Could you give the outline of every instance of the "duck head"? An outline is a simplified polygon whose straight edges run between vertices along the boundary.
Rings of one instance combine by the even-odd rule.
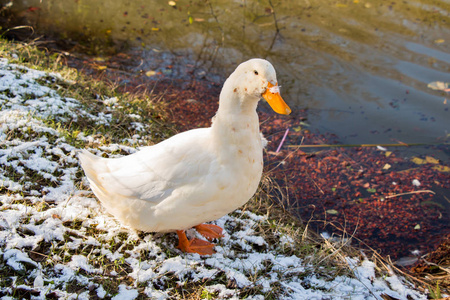
[[[257,100],[264,98],[275,112],[286,115],[291,113],[291,110],[281,97],[274,67],[267,60],[261,59],[251,59],[239,65],[229,78],[234,93],[239,93],[241,101],[250,101],[253,99]]]

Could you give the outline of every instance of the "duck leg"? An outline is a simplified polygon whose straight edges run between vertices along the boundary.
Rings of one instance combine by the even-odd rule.
[[[213,251],[214,244],[208,242],[203,240],[194,238],[190,240],[188,240],[184,230],[177,230],[177,234],[179,239],[179,243],[177,247],[179,249],[184,252],[193,253],[197,253],[201,255],[211,255],[215,253],[214,249]]]
[[[225,236],[222,234],[223,230],[222,228],[216,225],[210,224],[202,224],[195,226],[196,231],[206,238],[211,241],[212,240],[215,238],[218,238]]]

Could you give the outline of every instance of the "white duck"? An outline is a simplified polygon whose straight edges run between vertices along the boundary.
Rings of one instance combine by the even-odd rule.
[[[217,219],[245,204],[254,194],[259,184],[263,168],[263,147],[259,127],[259,120],[256,111],[257,104],[262,96],[266,99],[275,112],[288,115],[291,111],[279,94],[275,70],[268,61],[261,59],[252,59],[239,65],[225,82],[220,95],[219,108],[210,127],[190,130],[176,135],[158,144],[143,148],[138,152],[131,155],[113,159],[102,158],[83,150],[79,157],[92,189],[107,210],[124,224],[139,230],[151,232],[165,232],[176,231],[179,238],[179,249],[204,255],[214,253],[213,248],[214,244],[198,239],[187,240],[185,230],[193,227],[209,240],[222,237],[222,229],[215,225],[200,224]]]

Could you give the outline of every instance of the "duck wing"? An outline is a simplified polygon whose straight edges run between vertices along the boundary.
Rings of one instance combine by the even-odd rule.
[[[176,190],[178,194],[182,194],[184,190],[196,190],[192,187],[201,183],[208,177],[212,175],[216,159],[210,147],[210,128],[202,128],[180,133],[158,144],[144,148],[137,153],[119,158],[107,159],[96,156],[85,150],[79,155],[82,166],[91,184],[92,189],[102,202],[115,198],[142,200],[158,204],[168,197]]]

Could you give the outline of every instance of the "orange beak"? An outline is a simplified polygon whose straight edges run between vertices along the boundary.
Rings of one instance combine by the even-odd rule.
[[[289,107],[284,101],[281,96],[279,92],[279,89],[277,84],[274,85],[269,82],[268,81],[268,86],[266,90],[262,95],[262,96],[269,104],[273,110],[277,113],[287,115],[291,113],[291,109]]]

